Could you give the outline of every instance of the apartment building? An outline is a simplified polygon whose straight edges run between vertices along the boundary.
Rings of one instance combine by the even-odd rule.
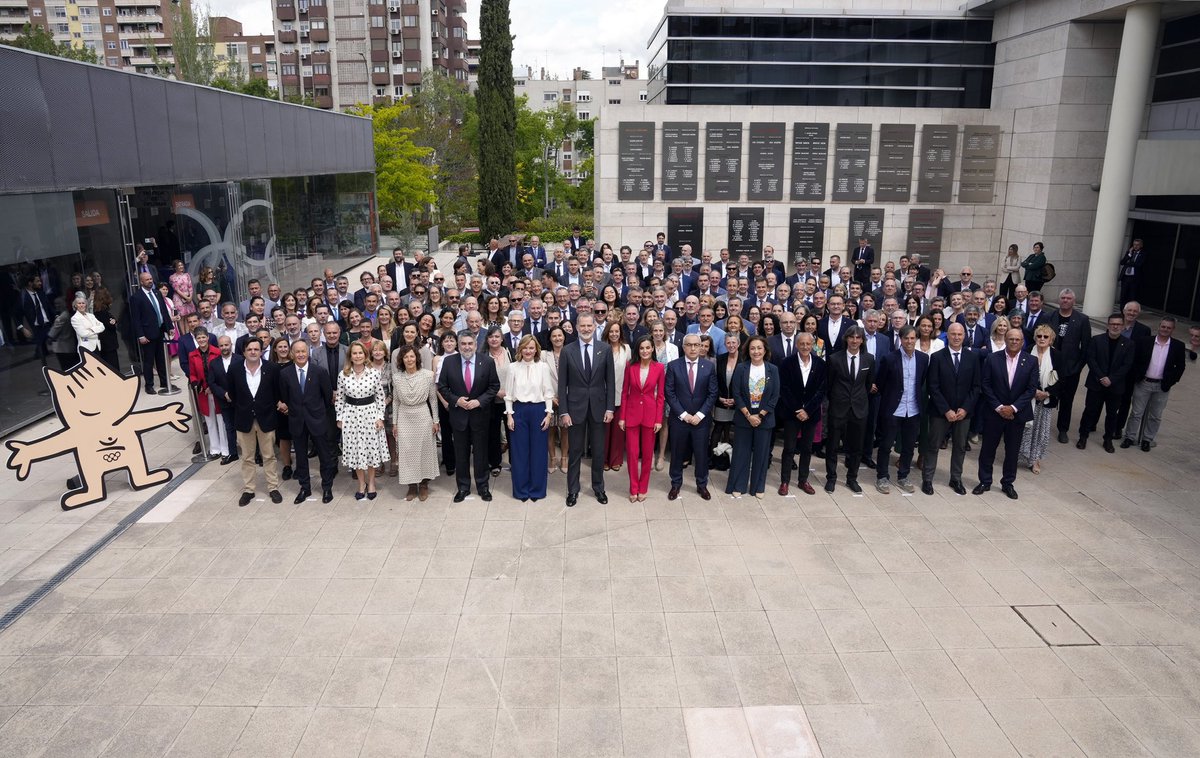
[[[341,110],[359,103],[381,103],[419,91],[424,70],[437,70],[465,83],[468,78],[466,0],[419,0],[410,3],[399,0],[276,0],[274,21],[281,80],[286,95],[312,96],[318,108]]]
[[[242,23],[229,17],[216,16],[210,19],[210,29],[218,71],[234,71],[247,80],[263,79],[273,88],[278,89],[278,64],[275,54],[275,39],[273,35],[244,35]]]
[[[157,65],[171,65],[171,0],[0,0],[0,42],[14,38],[27,23],[43,27],[52,33],[56,41],[93,49],[101,63],[109,67],[144,73],[154,73]]]

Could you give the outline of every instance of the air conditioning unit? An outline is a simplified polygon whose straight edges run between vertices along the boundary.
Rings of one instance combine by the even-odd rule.
[[[392,56],[394,59],[398,59],[402,57],[402,52],[399,50],[393,50],[392,52]]]
[[[400,3],[393,3],[389,5],[389,11],[394,13],[400,11]]]

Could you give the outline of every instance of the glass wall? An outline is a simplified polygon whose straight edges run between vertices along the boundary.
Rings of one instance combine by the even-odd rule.
[[[1132,238],[1142,238],[1145,248],[1150,254],[1138,297],[1144,309],[1166,312],[1189,321],[1200,321],[1200,226],[1142,219],[1133,221]]]

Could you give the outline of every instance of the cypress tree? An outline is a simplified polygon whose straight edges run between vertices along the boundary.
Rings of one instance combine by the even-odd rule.
[[[480,8],[480,37],[481,45],[477,95],[478,115],[479,225],[483,239],[502,236],[513,231],[516,219],[517,180],[515,154],[516,144],[516,113],[512,65],[512,43],[508,0],[482,0]]]

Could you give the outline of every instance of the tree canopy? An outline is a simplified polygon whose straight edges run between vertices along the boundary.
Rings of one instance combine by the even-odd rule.
[[[11,46],[31,51],[83,62],[96,64],[100,62],[98,56],[91,48],[84,46],[77,47],[67,42],[57,42],[47,28],[26,23],[17,37],[3,43]]]
[[[402,103],[387,105],[357,105],[347,109],[350,114],[372,118],[376,169],[376,191],[380,220],[386,225],[398,225],[424,210],[437,199],[434,191],[436,166],[427,161],[432,149],[415,144],[413,137],[415,130],[404,125],[404,117],[410,106]]]

